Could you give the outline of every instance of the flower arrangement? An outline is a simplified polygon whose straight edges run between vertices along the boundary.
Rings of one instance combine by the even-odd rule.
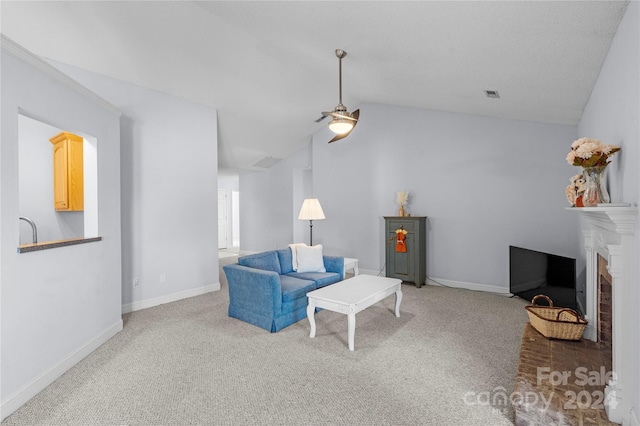
[[[400,216],[404,216],[405,212],[404,207],[407,205],[409,193],[404,191],[399,191],[401,192],[397,192],[397,202],[399,206],[399,211],[398,215]]]
[[[608,165],[610,161],[610,157],[620,150],[620,146],[605,144],[596,139],[586,138],[583,137],[574,141],[571,146],[571,150],[567,155],[566,159],[568,163],[574,166],[580,166],[584,168],[591,167],[604,167]]]

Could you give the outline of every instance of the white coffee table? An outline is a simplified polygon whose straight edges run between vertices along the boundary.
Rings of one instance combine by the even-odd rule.
[[[353,275],[355,276],[359,275],[359,271],[358,264],[359,260],[354,258],[344,258],[344,263],[343,278],[344,280],[346,276],[346,272],[349,270],[353,270]]]
[[[354,351],[355,329],[355,315],[361,311],[394,293],[396,294],[395,307],[395,316],[400,318],[400,305],[402,300],[401,279],[364,275],[359,275],[352,278],[307,293],[308,299],[307,315],[311,326],[310,337],[314,339],[316,332],[316,325],[314,316],[316,307],[325,309],[347,315],[348,323],[348,346],[350,351]]]

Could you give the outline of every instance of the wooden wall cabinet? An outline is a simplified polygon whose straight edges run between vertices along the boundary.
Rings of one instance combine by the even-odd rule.
[[[386,253],[385,264],[387,277],[399,278],[407,282],[412,282],[419,288],[426,283],[426,217],[417,216],[405,217],[384,217],[385,221]],[[407,231],[404,238],[404,244],[406,247],[406,252],[399,252],[396,247],[397,239],[397,235],[396,230],[403,229]]]
[[[62,132],[49,140],[53,145],[53,161],[54,205],[56,211],[84,211],[84,173],[83,166],[84,162],[83,149],[83,138],[79,136],[66,132]]]

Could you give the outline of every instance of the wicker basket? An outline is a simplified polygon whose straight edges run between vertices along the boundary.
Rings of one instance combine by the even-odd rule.
[[[584,330],[588,322],[579,316],[577,312],[572,309],[566,308],[554,307],[550,298],[544,295],[537,295],[532,300],[531,305],[525,307],[527,311],[531,325],[540,333],[547,338],[567,340],[580,340]],[[546,299],[550,306],[537,306],[536,301],[540,298]]]

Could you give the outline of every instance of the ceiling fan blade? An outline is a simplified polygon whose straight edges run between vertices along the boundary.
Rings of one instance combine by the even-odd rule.
[[[346,119],[354,121],[358,121],[358,118],[353,116],[353,114],[349,115],[346,115],[335,112],[322,112],[323,116],[330,116],[341,119]]]
[[[348,132],[344,134],[337,134],[327,143],[332,143],[336,141],[340,140],[347,136],[350,132]]]
[[[343,134],[337,134],[327,143],[331,143],[342,139],[346,137],[354,130],[356,125],[357,125],[359,116],[359,110],[360,109],[356,110],[351,114],[355,120],[354,126],[353,127],[350,131]]]

